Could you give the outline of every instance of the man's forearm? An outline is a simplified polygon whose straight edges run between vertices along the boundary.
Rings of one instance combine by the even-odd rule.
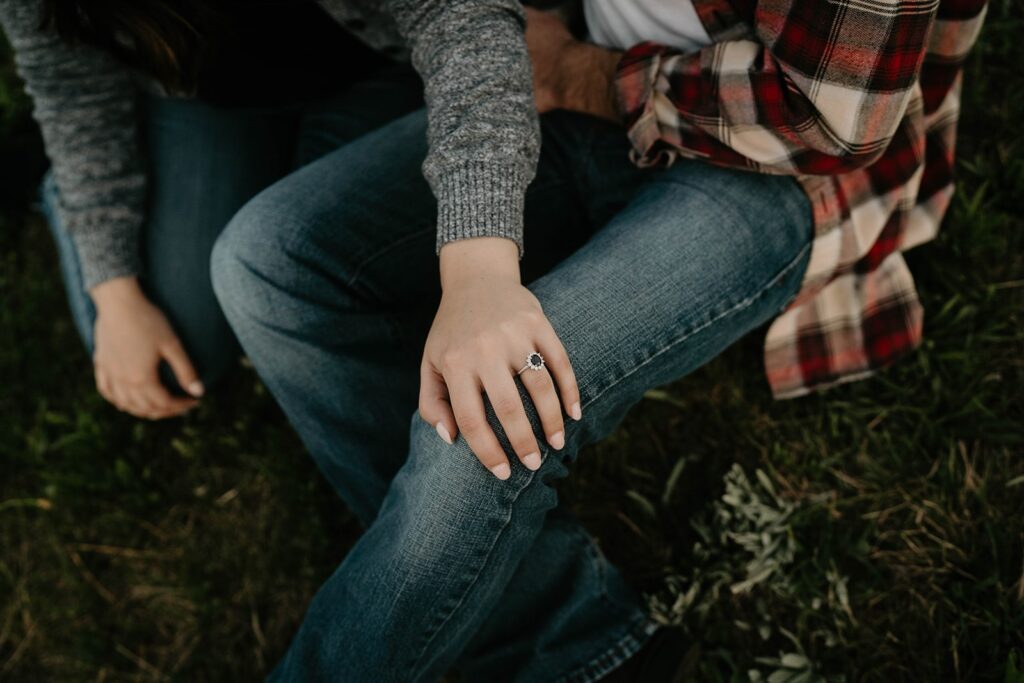
[[[526,39],[532,63],[535,95],[537,107],[540,112],[561,109],[582,112],[615,122],[622,122],[624,117],[620,106],[616,83],[617,65],[623,53],[576,40],[558,15],[527,7],[527,22]]]
[[[564,101],[562,108],[585,113],[618,123],[622,123],[624,118],[617,93],[616,82],[617,66],[622,53],[587,43],[576,42],[566,51],[563,72]]]

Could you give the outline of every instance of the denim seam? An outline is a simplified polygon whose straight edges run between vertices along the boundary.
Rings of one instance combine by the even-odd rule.
[[[556,683],[589,683],[598,681],[633,656],[640,650],[657,628],[649,616],[645,615],[632,621],[622,636],[615,640],[612,646],[603,650],[601,654],[559,676],[555,679]]]
[[[581,527],[577,527],[572,531],[585,545],[587,557],[591,564],[592,569],[598,578],[598,583],[600,588],[602,600],[610,606],[614,606],[608,594],[606,581],[607,575],[604,558],[598,547],[594,538]]]
[[[608,574],[607,569],[609,562],[600,547],[596,539],[581,526],[572,531],[584,545],[586,555],[591,565],[592,570],[597,577],[600,590],[600,597],[602,601],[609,609],[629,611],[632,606],[613,600],[608,590],[607,578]]]
[[[610,390],[666,352],[722,319],[748,308],[776,285],[795,267],[800,264],[804,256],[810,248],[811,244],[806,244],[790,262],[772,278],[758,289],[756,293],[740,301],[721,313],[709,319],[703,323],[686,331],[605,387],[598,393],[582,404],[584,408],[591,405]]]
[[[473,577],[463,591],[461,596],[452,607],[448,608],[448,613],[428,635],[420,652],[413,661],[411,670],[416,671],[420,661],[426,653],[433,640],[458,609],[463,605],[470,590],[478,580],[491,555],[494,548],[508,527],[511,520],[514,504],[533,478],[533,471],[527,480],[508,501],[505,515],[500,527],[494,537],[491,545],[482,555],[482,565],[471,571]]]

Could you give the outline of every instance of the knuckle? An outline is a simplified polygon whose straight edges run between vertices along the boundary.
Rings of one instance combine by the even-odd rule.
[[[538,384],[541,388],[541,395],[553,394],[555,390],[555,380],[553,372],[557,372],[559,368],[556,367],[552,368],[547,368],[546,372],[534,373],[538,375]]]
[[[504,452],[499,448],[486,448],[481,451],[478,456],[482,463],[489,468],[507,461],[507,458]]]
[[[465,415],[460,417],[457,421],[458,426],[460,430],[472,435],[478,434],[486,423],[481,417],[474,415]]]
[[[527,323],[533,326],[537,326],[547,323],[546,318],[541,309],[532,309],[523,313],[523,317]]]
[[[535,439],[531,438],[519,438],[512,442],[513,450],[519,455],[524,456],[536,451],[539,450],[536,443]]]
[[[564,430],[564,422],[561,410],[559,407],[555,407],[553,410],[547,411],[542,415],[542,422],[545,427],[545,431],[549,432],[556,431],[560,431]]]
[[[560,369],[566,369],[569,365],[568,360],[565,354],[559,349],[552,352],[549,352],[548,357],[545,357],[546,364],[552,367]]]
[[[558,375],[561,382],[568,386],[575,386],[576,382],[575,375],[572,367],[567,360],[552,366]]]
[[[476,357],[483,357],[490,351],[498,346],[504,333],[499,331],[498,335],[491,331],[481,333],[474,338],[470,344],[471,353]]]
[[[509,338],[516,338],[520,333],[521,326],[519,320],[505,320],[498,324],[500,332],[505,336]]]
[[[554,382],[549,372],[530,372],[525,374],[531,375],[527,381],[529,382],[528,387],[535,402],[542,401],[554,390]]]
[[[507,416],[516,413],[519,407],[519,400],[510,396],[501,396],[492,400],[492,405],[497,415]]]
[[[432,424],[442,416],[442,412],[437,408],[438,400],[424,397],[419,400],[417,409],[423,419],[429,423]]]
[[[441,358],[441,370],[443,375],[447,375],[457,370],[462,366],[462,362],[464,358],[464,354],[459,350],[451,350],[445,352]]]

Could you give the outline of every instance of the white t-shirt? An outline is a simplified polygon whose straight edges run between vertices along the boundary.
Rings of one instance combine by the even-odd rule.
[[[584,0],[583,6],[587,26],[591,41],[605,47],[624,50],[642,42],[651,41],[688,52],[695,51],[712,43],[693,5],[691,0]]]

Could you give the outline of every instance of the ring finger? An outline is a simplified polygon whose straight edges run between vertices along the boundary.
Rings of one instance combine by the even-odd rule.
[[[535,470],[539,468],[541,461],[539,448],[520,395],[513,379],[505,367],[499,367],[482,377],[484,389],[514,451],[519,458],[528,469]]]
[[[524,386],[528,392],[540,419],[543,430],[550,445],[557,450],[563,448],[565,442],[561,403],[557,394],[552,377],[546,367],[539,370],[526,369],[519,375]]]

